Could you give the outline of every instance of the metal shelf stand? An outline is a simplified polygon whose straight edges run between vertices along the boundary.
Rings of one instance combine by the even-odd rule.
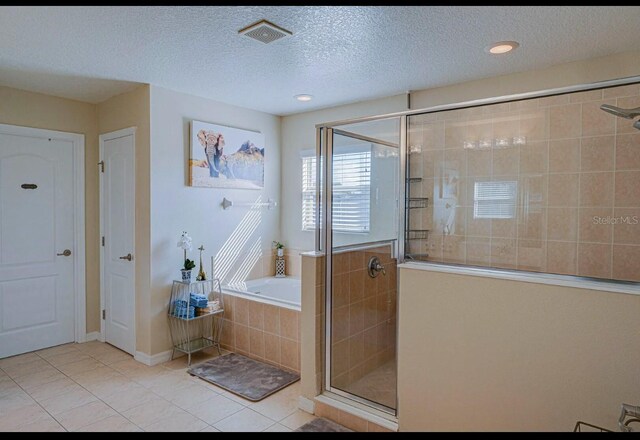
[[[168,312],[170,332],[173,346],[171,359],[173,359],[176,351],[185,353],[188,357],[188,364],[191,365],[191,354],[210,347],[216,347],[220,354],[220,340],[222,329],[222,318],[224,314],[224,296],[218,279],[189,282],[188,281],[174,280],[173,282]],[[219,300],[220,308],[204,314],[195,314],[191,316],[189,312],[191,305],[191,293],[205,295],[209,301]]]

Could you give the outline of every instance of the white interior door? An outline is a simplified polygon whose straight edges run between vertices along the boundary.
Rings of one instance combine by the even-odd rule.
[[[101,174],[101,184],[102,204],[101,208],[102,232],[104,239],[102,265],[103,310],[104,332],[105,341],[131,354],[135,354],[135,291],[134,266],[135,182],[135,166],[134,159],[135,133],[134,129],[126,129],[100,136],[100,147],[104,170]]]
[[[75,322],[74,253],[77,249],[74,243],[74,146],[72,141],[50,138],[41,130],[21,128],[15,135],[0,131],[0,358],[74,341]]]

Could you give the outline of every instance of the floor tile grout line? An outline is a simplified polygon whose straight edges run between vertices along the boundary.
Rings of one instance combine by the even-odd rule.
[[[218,423],[225,419],[234,415],[246,408],[249,406],[245,406],[238,403],[243,407],[225,417],[215,422],[216,423]],[[214,425],[214,424],[209,423],[205,420],[194,414],[185,409],[184,411],[185,411],[200,420],[207,424],[216,429]],[[222,397],[229,400],[234,403],[238,402],[232,401],[234,400],[229,399],[221,394],[218,394],[218,396]],[[209,400],[211,399],[207,399],[207,401]]]
[[[49,362],[41,356],[36,352],[35,354],[49,363],[52,367],[56,369],[68,379],[75,383],[94,397],[99,401],[106,405],[118,414],[137,427],[144,430],[144,429],[116,410],[111,406],[99,397],[79,383],[72,377],[68,375]],[[65,431],[70,432],[54,415],[50,413],[34,398],[29,394],[30,397],[40,406],[53,418],[55,419],[57,423],[65,429]],[[75,349],[79,352],[87,355],[94,360],[100,363],[104,366],[109,366],[94,358],[90,355],[81,351],[83,350]],[[90,425],[96,422],[101,421],[111,416],[108,416],[98,420],[92,420],[92,422],[86,425],[77,428],[82,428]],[[63,414],[71,410],[79,408],[88,404],[87,403],[78,407],[71,408],[60,414]],[[60,395],[68,394],[66,393],[61,393]],[[116,370],[112,368],[115,372]]]
[[[99,397],[94,394],[89,390],[85,388],[82,384],[78,383],[76,380],[59,369],[55,366],[50,363],[49,364],[51,365],[55,368],[68,379],[75,383],[77,385],[90,394],[98,400],[106,405],[106,403],[102,401]],[[68,432],[72,432],[66,428],[61,421],[54,416],[54,415],[49,413],[56,421],[58,423]],[[66,410],[59,415],[61,415],[66,413],[69,411],[79,408],[88,404],[89,403],[85,403],[85,404]],[[87,426],[88,426],[93,423],[91,423],[82,426],[78,428],[81,428]],[[57,396],[63,395],[68,393],[62,393]],[[46,358],[44,360],[48,362]],[[38,356],[42,358],[39,354]],[[99,420],[103,420],[104,418],[103,419],[99,419]],[[71,392],[70,390],[69,393]],[[93,402],[88,402],[91,403]]]
[[[145,431],[143,427],[137,424],[121,412],[117,410],[110,405],[101,398],[94,394],[89,390],[85,388],[80,384],[75,382],[82,387],[90,393],[95,397],[101,402],[110,408],[118,415],[119,415],[129,422],[135,426]],[[88,426],[96,422],[101,421],[112,416],[110,416],[97,420],[92,421],[92,423],[82,426],[84,427]],[[136,408],[146,403],[147,402],[141,402],[140,404],[126,410]],[[73,380],[72,378],[69,379]]]
[[[209,425],[207,422],[192,414],[187,410],[185,410],[151,389],[151,387],[148,387],[138,382],[130,377],[125,374],[127,373],[121,373],[129,379],[153,394],[158,398],[166,402],[171,406],[186,413],[191,415],[199,420],[202,420],[205,424]],[[117,411],[116,412],[136,426],[146,432],[145,428],[142,426],[137,424],[121,412]],[[141,402],[141,403],[130,408],[125,411],[129,411],[135,408],[137,408],[143,405],[148,402]],[[146,425],[148,427],[162,419],[158,419],[153,421]],[[163,366],[166,370],[171,372],[176,371],[167,368]]]
[[[101,402],[110,408],[118,415],[122,417],[130,423],[142,430],[146,432],[144,428],[133,421],[121,412],[117,410],[110,405],[101,398],[90,391],[77,382],[76,383],[85,389],[89,392]],[[135,383],[142,386],[142,385],[137,382],[124,373],[119,371],[116,369],[100,361],[89,354],[87,354],[95,360],[110,368]],[[146,403],[147,402],[141,402],[140,404],[130,408],[126,410],[128,411],[131,409],[136,408]],[[97,422],[96,420],[88,425],[85,425],[85,427]],[[112,416],[109,416],[97,421],[101,421]],[[148,390],[145,386],[144,388]],[[69,379],[73,380],[72,378]]]
[[[87,391],[105,405],[111,409],[118,415],[119,415],[132,424],[137,427],[144,430],[144,429],[132,421],[127,417],[123,414],[115,409],[101,398],[86,388],[82,385],[74,381],[77,384]],[[114,415],[111,415],[98,420],[94,420],[90,423],[81,427],[89,426],[95,423],[103,420],[109,417],[111,417]],[[142,402],[143,405],[146,402]],[[74,379],[68,377],[72,380]]]
[[[21,385],[14,381],[14,383],[23,390],[23,392],[27,394],[39,407],[57,423],[63,428],[65,432],[70,432],[60,423],[61,422],[57,419],[45,408],[24,388]],[[29,425],[29,423],[26,424],[18,427],[19,428]]]
[[[118,411],[106,402],[101,398],[93,393],[82,385],[77,382],[71,377],[66,376],[77,384],[90,393],[100,401],[106,405],[126,420],[144,431],[146,431],[144,428],[133,421],[122,412]],[[138,385],[142,386],[146,390],[151,392],[158,397],[166,401],[170,404],[172,403],[161,396],[158,395],[146,387],[136,381],[130,377],[126,374],[115,369],[105,364],[102,364],[112,369]],[[125,412],[143,405],[147,402],[141,402],[141,403],[132,407],[123,412]],[[97,421],[95,421],[85,426],[85,427],[90,425]],[[106,417],[105,418],[98,420],[99,421],[104,420]]]
[[[259,432],[264,432],[268,429],[276,425],[277,424],[279,424],[279,422],[275,422]]]
[[[101,402],[111,408],[115,413],[120,415],[135,426],[144,430],[143,428],[132,421],[123,414],[117,411],[103,400],[79,383],[72,377],[67,374],[54,365],[47,359],[43,357],[37,352],[33,352],[37,357],[43,360],[50,365],[66,378],[70,380]],[[52,414],[36,399],[23,387],[18,383],[4,370],[2,370],[21,390],[47,414],[67,432],[69,431],[56,416]],[[90,355],[78,349],[74,349],[80,354],[83,354],[103,365],[109,367],[107,365]],[[63,411],[60,415],[77,408],[87,405],[86,404]],[[57,395],[63,395],[73,392],[71,391]],[[91,425],[94,421],[86,425],[82,426],[79,428]],[[56,380],[44,383],[44,385],[54,382]],[[96,421],[104,420],[105,417]],[[29,423],[26,424],[19,427],[28,425]],[[63,355],[67,353],[59,353]],[[144,405],[144,402],[140,403]]]
[[[279,423],[278,421],[274,421],[272,418],[265,415],[253,409],[248,406],[243,407],[243,408],[216,422],[215,421],[216,424],[220,423],[229,418],[235,415],[245,409],[251,410],[253,412],[274,422],[271,426],[270,424],[267,428],[264,429],[267,429],[277,423]]]

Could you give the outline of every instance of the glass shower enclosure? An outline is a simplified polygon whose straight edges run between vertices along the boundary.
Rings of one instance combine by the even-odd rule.
[[[326,278],[325,368],[324,389],[388,415],[395,416],[397,409],[396,381],[397,269],[398,255],[402,255],[404,243],[398,240],[403,234],[404,215],[400,201],[404,198],[403,171],[401,164],[406,117],[394,117],[343,125],[326,124],[318,128],[318,165],[317,179],[320,203],[316,213],[317,249],[325,250]]]
[[[397,373],[396,312],[398,308],[397,264],[461,267],[510,275],[523,271],[534,277],[539,272],[579,283],[593,279],[619,285],[640,283],[640,246],[637,229],[640,207],[640,121],[628,121],[637,117],[640,76],[602,82],[445,105],[387,115],[317,125],[316,178],[316,204],[312,203],[316,229],[316,249],[325,254],[324,390],[366,406],[379,415],[393,417],[398,411],[396,387]]]

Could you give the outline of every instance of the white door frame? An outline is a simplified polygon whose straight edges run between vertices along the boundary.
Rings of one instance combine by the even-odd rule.
[[[74,263],[74,278],[73,282],[75,302],[75,321],[74,326],[75,342],[81,343],[86,341],[86,292],[85,229],[85,139],[84,135],[80,134],[57,131],[12,125],[0,124],[0,133],[27,137],[46,138],[71,142],[73,147],[73,177],[74,185],[73,189],[74,213],[74,251],[72,255]]]
[[[104,343],[106,338],[105,331],[105,321],[102,317],[102,311],[105,307],[104,267],[104,246],[99,242],[100,250],[100,335],[99,340]],[[135,160],[135,136],[137,127],[131,127],[99,135],[99,160],[104,161],[104,141],[111,140],[130,135],[134,137],[134,162]],[[100,212],[99,226],[100,230],[100,240],[104,233],[104,183],[104,173],[99,172],[100,177],[99,182]],[[134,293],[133,304],[134,310],[133,316],[134,320],[133,325],[133,336],[137,346],[137,333],[136,331],[137,323],[135,285],[136,278],[135,265],[133,272]],[[134,220],[132,254],[136,256],[135,245],[135,217]],[[135,171],[135,161],[133,165]],[[134,257],[134,265],[136,261]]]

